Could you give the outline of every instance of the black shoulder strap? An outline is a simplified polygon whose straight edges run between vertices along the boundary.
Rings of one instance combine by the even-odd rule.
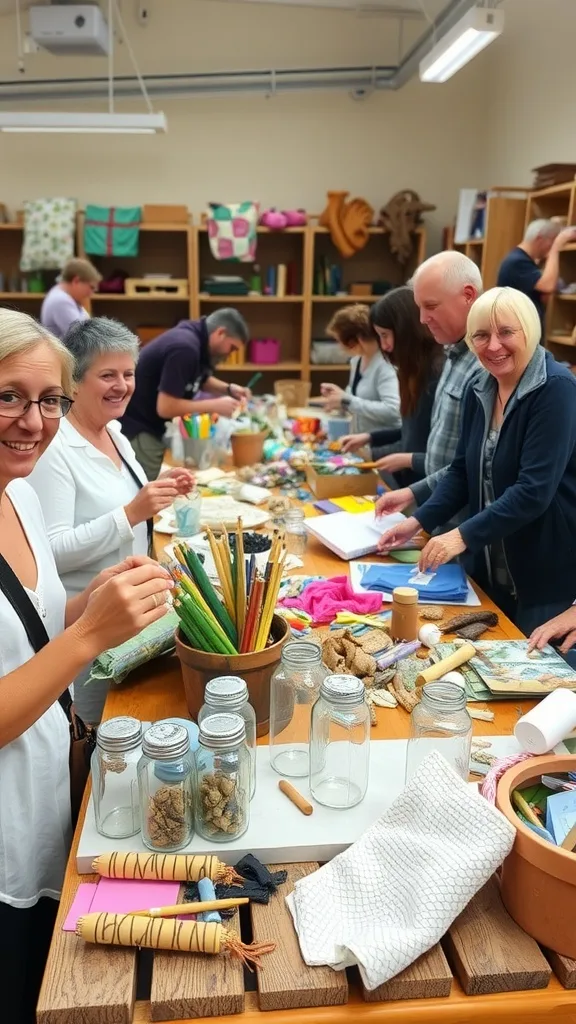
[[[21,621],[31,645],[36,653],[49,643],[50,639],[40,616],[21,583],[4,557],[0,553],[0,588],[12,606]],[[58,699],[67,716],[72,702],[70,693],[67,688]]]
[[[142,489],[143,484],[126,458],[125,458],[109,432],[108,432],[111,441],[120,459],[139,489]],[[147,534],[149,551],[151,551],[153,547],[153,519],[149,519],[146,521],[147,529]]]

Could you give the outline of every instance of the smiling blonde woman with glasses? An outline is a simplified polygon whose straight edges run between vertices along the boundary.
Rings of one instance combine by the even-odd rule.
[[[71,408],[73,358],[53,335],[27,315],[0,308],[0,962],[5,980],[0,1018],[12,1024],[32,1024],[71,838],[68,722],[58,700],[81,669],[104,650],[125,641],[166,613],[165,597],[171,583],[162,567],[144,557],[132,558],[99,574],[87,589],[68,600],[59,578],[38,499],[26,479],[57,433],[62,416]],[[28,608],[33,624],[47,633],[46,645],[32,645],[22,617],[8,595],[12,579],[12,591]]]
[[[574,517],[576,508],[576,379],[567,368],[559,364],[539,345],[541,333],[540,319],[530,298],[512,288],[493,288],[476,300],[469,313],[466,342],[477,357],[481,371],[463,398],[462,426],[456,455],[448,471],[431,496],[406,523],[382,536],[381,551],[390,550],[422,529],[429,533],[446,523],[460,510],[469,505],[469,516],[460,527],[430,540],[421,554],[420,568],[432,570],[462,554],[464,567],[526,635],[573,604],[576,593],[576,546]]]

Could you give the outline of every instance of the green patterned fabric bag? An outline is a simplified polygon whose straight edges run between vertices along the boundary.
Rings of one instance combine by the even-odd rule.
[[[136,636],[115,648],[103,652],[93,663],[89,677],[84,685],[88,686],[95,681],[106,681],[119,684],[134,669],[154,659],[175,649],[175,634],[179,624],[178,614],[172,609],[161,619],[153,623]]]

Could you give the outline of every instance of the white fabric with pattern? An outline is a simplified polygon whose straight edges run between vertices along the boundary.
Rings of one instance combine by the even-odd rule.
[[[407,786],[385,814],[372,825],[357,842],[314,873],[298,881],[287,899],[305,962],[311,966],[328,965],[337,971],[358,964],[366,988],[372,990],[398,974],[439,941],[476,892],[486,883],[512,848],[516,831],[506,818],[466,783],[462,781],[439,753],[433,751],[425,758]]]

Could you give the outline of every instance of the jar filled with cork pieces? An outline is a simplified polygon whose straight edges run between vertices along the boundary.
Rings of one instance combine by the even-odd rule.
[[[142,756],[138,765],[138,777],[142,838],[145,845],[152,851],[177,852],[189,844],[193,834],[193,756],[190,750],[190,738],[188,730],[183,726],[164,721],[154,724],[145,732],[142,743]]]
[[[246,733],[246,744],[250,753],[251,763],[250,798],[254,796],[256,785],[256,741],[257,727],[255,711],[249,701],[249,693],[246,681],[236,676],[221,676],[210,680],[205,687],[204,702],[198,714],[198,725],[200,726],[205,718],[218,712],[238,714],[244,720]]]
[[[195,786],[196,830],[208,841],[225,842],[237,839],[247,830],[249,822],[251,758],[247,747],[245,722],[238,713],[216,713],[205,717],[200,724],[198,749],[195,754]]]

